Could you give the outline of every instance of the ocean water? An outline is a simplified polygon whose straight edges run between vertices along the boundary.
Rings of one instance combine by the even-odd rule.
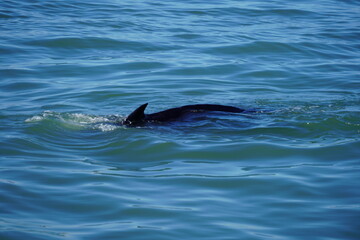
[[[356,0],[286,1],[282,0],[258,1],[212,1],[198,0],[176,1],[123,0],[81,1],[1,0],[0,7],[0,240],[127,239],[245,239],[314,240],[360,239],[360,2]],[[175,122],[134,127],[120,126],[116,122],[144,103],[149,103],[146,113],[150,113],[182,105],[204,103],[230,105],[258,111],[250,114],[233,114],[215,113]]]

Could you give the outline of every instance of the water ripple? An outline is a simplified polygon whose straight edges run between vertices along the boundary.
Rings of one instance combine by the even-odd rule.
[[[108,0],[99,2],[69,1],[3,0],[0,5],[0,131],[0,239],[187,239],[359,239],[359,158],[360,152],[359,50],[359,5],[357,1],[256,1],[152,1]],[[175,122],[137,127],[120,126],[118,122],[146,101],[149,105],[146,114],[189,104],[207,103],[231,105],[256,111],[250,114],[233,114],[211,113]]]

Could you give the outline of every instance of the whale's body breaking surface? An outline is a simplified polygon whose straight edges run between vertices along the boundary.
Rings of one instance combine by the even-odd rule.
[[[248,112],[248,111],[237,107],[221,105],[211,104],[205,104],[187,105],[175,108],[168,109],[160,112],[149,114],[145,114],[144,112],[148,104],[148,103],[142,105],[135,110],[124,120],[120,123],[125,125],[134,126],[143,124],[151,122],[167,122],[176,121],[182,118],[183,116],[194,113],[199,113],[213,111],[235,113],[239,113]]]

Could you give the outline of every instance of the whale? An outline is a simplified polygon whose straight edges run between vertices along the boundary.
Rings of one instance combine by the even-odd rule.
[[[135,126],[142,125],[148,123],[158,123],[178,121],[186,116],[200,113],[213,112],[241,113],[247,112],[251,112],[251,110],[247,110],[232,106],[212,104],[203,104],[187,105],[179,107],[173,108],[158,112],[150,114],[145,114],[145,110],[149,103],[145,103],[140,106],[130,114],[126,118],[120,122],[123,125],[131,126]]]

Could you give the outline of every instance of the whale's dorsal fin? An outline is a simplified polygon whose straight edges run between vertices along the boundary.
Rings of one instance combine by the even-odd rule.
[[[148,104],[147,102],[139,107],[134,111],[125,119],[124,123],[129,125],[138,123],[144,120],[145,116],[144,112]]]

